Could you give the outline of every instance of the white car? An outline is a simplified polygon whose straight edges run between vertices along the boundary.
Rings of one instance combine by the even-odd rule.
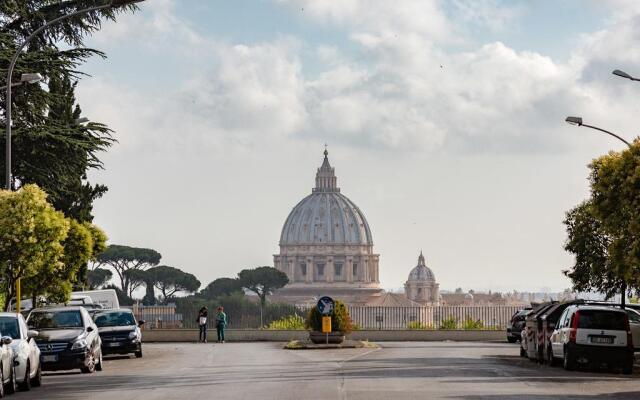
[[[13,351],[10,345],[12,341],[11,337],[7,336],[0,332],[4,336],[0,336],[0,397],[2,397],[6,394],[11,394],[16,392],[16,377],[14,363],[13,361],[14,355]]]
[[[11,337],[12,341],[10,345],[14,355],[15,373],[15,380],[21,390],[29,390],[32,386],[37,387],[41,385],[41,375],[40,350],[35,341],[35,337],[38,335],[38,331],[28,330],[24,317],[21,314],[6,312],[0,313],[0,331],[2,335]]]
[[[551,346],[548,350],[547,359],[552,366],[556,360],[562,359],[565,370],[573,370],[578,364],[597,363],[605,363],[609,366],[620,366],[625,374],[631,374],[633,369],[634,353],[632,336],[628,316],[624,309],[604,306],[574,305],[566,308],[557,323],[550,340]]]
[[[633,342],[636,352],[640,351],[640,312],[634,309],[626,308],[627,313],[629,318],[630,327],[631,329]]]

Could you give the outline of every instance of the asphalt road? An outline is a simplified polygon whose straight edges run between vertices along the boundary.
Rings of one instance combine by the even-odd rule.
[[[46,373],[42,387],[8,396],[17,399],[149,400],[164,399],[197,400],[218,399],[430,399],[439,398],[464,399],[640,399],[640,371],[636,370],[633,376],[604,372],[567,372],[560,368],[541,366],[519,357],[517,345],[498,343],[409,342],[405,343],[383,343],[381,349],[319,350],[283,350],[280,343],[172,344],[145,344],[143,359],[123,358],[106,360],[104,371],[89,375],[74,373]]]

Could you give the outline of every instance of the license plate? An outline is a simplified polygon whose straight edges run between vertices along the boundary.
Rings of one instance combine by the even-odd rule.
[[[43,362],[57,362],[58,360],[58,355],[44,355],[43,358]]]
[[[613,337],[593,336],[590,337],[592,343],[603,344],[613,344]]]
[[[107,346],[110,347],[117,347],[121,346],[121,343],[119,342],[111,342],[113,343],[108,343]]]

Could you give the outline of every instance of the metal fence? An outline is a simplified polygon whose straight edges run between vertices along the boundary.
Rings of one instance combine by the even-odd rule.
[[[356,329],[390,330],[405,329],[504,329],[519,306],[449,306],[415,307],[386,307],[348,306],[349,312]],[[240,305],[225,306],[229,329],[258,329],[262,328],[281,329],[285,325],[277,322],[295,316],[305,319],[311,307],[280,304],[268,304],[262,312],[259,304],[244,304]],[[145,321],[145,329],[192,329],[198,326],[198,306],[143,306],[133,305],[133,311],[137,318]],[[210,308],[208,323],[213,329],[215,310]]]

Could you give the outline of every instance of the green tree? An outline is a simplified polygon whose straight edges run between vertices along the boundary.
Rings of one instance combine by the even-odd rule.
[[[101,253],[96,257],[96,263],[98,267],[109,266],[116,272],[120,280],[121,288],[128,297],[131,297],[133,291],[130,284],[129,278],[125,272],[131,270],[144,270],[149,267],[155,266],[160,262],[161,254],[152,249],[131,247],[120,245],[110,245]]]
[[[6,300],[14,297],[15,282],[19,278],[23,278],[26,283],[44,274],[55,273],[64,268],[64,244],[70,229],[70,222],[64,218],[63,214],[56,211],[47,201],[47,194],[35,185],[26,185],[16,192],[0,191],[0,273]],[[8,307],[9,302],[7,300],[4,307]],[[70,240],[74,242],[73,235]]]
[[[98,30],[103,19],[114,20],[119,12],[136,10],[136,6],[128,5],[84,14],[65,20],[42,31],[27,47],[18,60],[14,74],[14,80],[23,73],[37,72],[43,75],[45,85],[26,85],[16,90],[12,101],[15,111],[12,116],[14,129],[13,151],[15,155],[13,170],[15,178],[14,187],[24,184],[35,183],[41,186],[50,196],[49,200],[57,209],[80,222],[91,221],[92,202],[106,191],[106,186],[88,184],[86,174],[88,169],[103,167],[97,155],[113,143],[109,128],[99,123],[77,124],[81,111],[74,98],[75,85],[82,74],[77,70],[80,64],[93,55],[104,56],[100,51],[83,47],[83,42],[86,36]],[[19,43],[23,41],[29,33],[56,17],[90,6],[103,3],[108,0],[7,0],[0,2],[0,70],[7,70],[9,62]],[[0,152],[4,154],[4,131],[0,131]],[[7,109],[3,92],[0,98],[1,108]],[[0,158],[0,169],[4,171],[4,160]],[[5,187],[4,174],[0,178],[0,184]],[[3,115],[1,125],[5,123]]]
[[[209,299],[215,299],[221,296],[225,295],[229,295],[235,293],[242,293],[242,285],[238,279],[228,278],[219,278],[208,284],[205,288],[200,291],[200,296]]]
[[[612,152],[593,161],[590,165],[590,178],[591,194],[590,199],[568,212],[565,220],[568,236],[565,248],[575,255],[575,264],[564,273],[570,277],[576,290],[601,290],[609,299],[618,293],[628,294],[640,292],[640,140],[636,140],[629,149],[619,152]]]
[[[97,268],[92,270],[88,271],[88,285],[91,290],[98,289],[106,285],[109,280],[113,277],[113,273],[110,270],[101,268]]]
[[[289,281],[287,275],[273,267],[265,266],[252,269],[247,269],[243,270],[238,273],[238,279],[242,287],[253,292],[260,298],[261,326],[263,325],[263,319],[264,309],[266,305],[267,296],[271,295],[274,291],[285,286]]]
[[[193,292],[197,291],[201,284],[199,280],[194,275],[173,267],[161,265],[151,268],[144,272],[147,274],[149,282],[154,282],[154,286],[161,292],[161,303],[166,304],[167,300],[179,292]]]

